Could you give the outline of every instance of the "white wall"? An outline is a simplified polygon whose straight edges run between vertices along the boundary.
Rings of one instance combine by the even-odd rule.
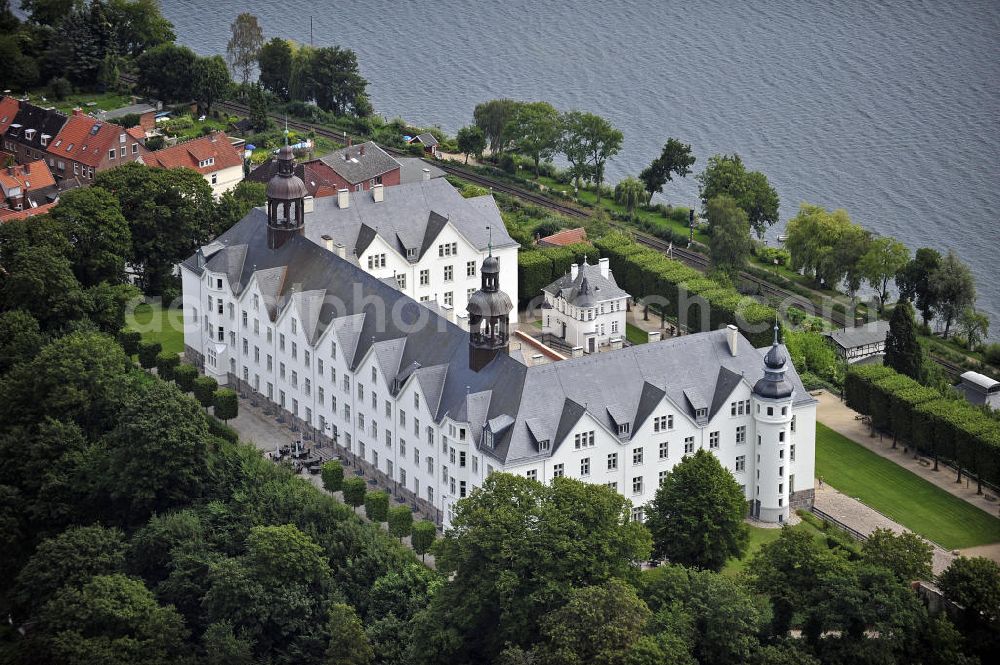
[[[563,323],[565,323],[565,341],[571,346],[580,346],[590,353],[589,339],[594,338],[595,350],[602,345],[608,344],[613,337],[624,338],[626,333],[626,298],[605,301],[592,308],[581,309],[570,304],[560,297],[554,297],[550,294],[544,293],[545,300],[551,307],[542,310],[543,330],[557,337],[563,337]]]

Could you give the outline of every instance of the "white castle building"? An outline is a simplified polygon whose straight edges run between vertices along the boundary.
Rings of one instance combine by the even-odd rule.
[[[502,287],[505,274],[516,273],[515,258],[489,255],[478,268],[479,288],[467,300],[469,332],[365,271],[365,267],[311,240],[304,185],[292,173],[291,153],[284,151],[280,171],[268,187],[268,211],[256,210],[182,264],[186,354],[221,382],[255,393],[316,436],[332,441],[353,464],[391,480],[402,497],[433,508],[441,522],[448,524],[454,504],[498,470],[546,482],[559,475],[610,486],[632,501],[637,520],[665,474],[685,456],[700,448],[711,451],[742,485],[752,513],[766,522],[785,521],[791,507],[811,504],[813,493],[816,403],[805,390],[777,338],[771,348],[758,351],[733,327],[529,368],[507,353],[512,302]]]

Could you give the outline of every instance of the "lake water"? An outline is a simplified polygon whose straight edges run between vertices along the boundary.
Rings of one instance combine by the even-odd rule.
[[[994,339],[1000,338],[1000,291],[998,280],[1000,185],[1000,5],[994,0],[882,0],[640,1],[553,0],[537,1],[406,0],[379,4],[350,0],[215,1],[208,6],[193,0],[161,0],[165,14],[176,26],[179,40],[202,54],[224,53],[231,21],[242,10],[259,16],[267,37],[282,36],[309,43],[311,16],[315,45],[344,45],[356,50],[377,111],[452,132],[471,121],[474,104],[497,96],[549,101],[561,109],[581,109],[604,115],[625,133],[623,152],[607,168],[610,180],[637,173],[655,157],[668,136],[692,144],[699,172],[710,154],[738,152],[751,169],[764,171],[781,196],[781,221],[769,236],[774,238],[803,201],[847,209],[854,221],[916,247],[954,248],[973,269],[978,283],[979,306],[991,315]],[[690,178],[666,186],[666,200],[689,206],[697,200],[697,183]]]

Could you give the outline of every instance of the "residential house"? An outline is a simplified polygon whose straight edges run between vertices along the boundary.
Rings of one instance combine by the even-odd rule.
[[[201,174],[211,186],[216,199],[227,191],[234,189],[244,178],[242,148],[236,148],[224,132],[219,131],[147,154],[143,160],[148,166],[166,168],[189,168]]]
[[[318,176],[332,185],[336,190],[347,189],[353,192],[367,191],[377,184],[389,187],[400,184],[400,164],[373,141],[355,145],[351,145],[331,153],[308,163]]]
[[[20,102],[18,110],[3,134],[3,150],[15,156],[16,161],[21,164],[45,158],[49,146],[63,128],[68,119],[66,115],[51,108],[43,108],[27,102]]]
[[[475,266],[479,283],[468,304],[470,331],[454,325],[350,259],[324,249],[309,228],[324,216],[306,212],[305,185],[294,175],[290,149],[282,155],[282,169],[268,188],[268,208],[255,210],[182,263],[185,356],[218,380],[256,398],[305,432],[351,460],[353,468],[386,481],[402,501],[417,502],[446,526],[452,522],[454,504],[482,484],[491,473],[503,471],[546,483],[563,476],[612,488],[633,502],[632,518],[640,522],[659,485],[678,462],[701,448],[711,453],[732,473],[747,500],[749,513],[764,522],[782,523],[796,507],[809,507],[813,499],[816,402],[804,388],[777,335],[769,348],[757,349],[733,327],[528,367],[509,354],[508,318],[513,299],[499,289],[504,273],[516,274],[516,263],[488,255]],[[386,189],[395,197],[407,186],[434,198],[438,181]],[[411,242],[402,223],[392,228],[404,248]],[[440,259],[436,239],[416,243]],[[369,203],[374,211],[390,211],[388,199]],[[414,203],[393,212],[420,210]],[[343,211],[361,208],[353,202]]]
[[[119,119],[130,116],[138,116],[138,122],[136,126],[141,128],[144,133],[152,131],[156,126],[156,116],[159,111],[157,107],[147,103],[140,103],[108,111],[104,111],[94,114],[96,118],[104,122],[113,122]]]
[[[422,145],[425,154],[432,156],[437,156],[438,150],[439,142],[434,135],[428,132],[420,134],[409,139],[407,143],[411,145]]]
[[[17,211],[33,208],[43,204],[52,202],[56,197],[56,182],[44,160],[37,160],[28,164],[8,166],[0,171],[0,190],[3,199],[0,206],[11,211]],[[47,199],[48,195],[53,195],[53,199]]]
[[[852,364],[877,358],[884,355],[886,337],[889,330],[889,321],[879,320],[856,326],[848,327],[824,333],[838,355],[847,362]]]
[[[543,331],[563,341],[566,346],[582,348],[585,353],[595,353],[602,346],[611,344],[612,340],[621,339],[625,334],[627,303],[629,295],[618,286],[610,268],[608,258],[603,258],[595,265],[585,263],[572,265],[569,273],[543,288],[544,301],[542,305]]]
[[[48,144],[46,158],[50,168],[58,179],[79,177],[84,183],[92,183],[96,173],[133,161],[138,161],[148,153],[144,145],[144,133],[137,127],[126,129],[112,123],[102,121],[85,114],[79,109],[75,109],[62,128]]]
[[[560,230],[556,233],[538,239],[536,244],[540,247],[558,247],[588,242],[585,228],[579,227],[577,228]]]

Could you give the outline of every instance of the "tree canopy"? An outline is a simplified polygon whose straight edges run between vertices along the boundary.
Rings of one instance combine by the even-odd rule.
[[[681,177],[685,177],[689,174],[696,159],[692,153],[691,146],[673,138],[669,138],[660,155],[647,167],[640,173],[639,178],[643,183],[650,199],[654,193],[661,193],[664,185],[672,180],[674,175]]]
[[[697,176],[701,186],[700,191],[703,204],[707,206],[710,200],[723,193],[729,194],[746,213],[751,227],[761,239],[768,227],[776,223],[778,219],[779,197],[763,173],[756,171],[747,171],[739,154],[731,155],[715,155],[710,157],[704,171]]]

